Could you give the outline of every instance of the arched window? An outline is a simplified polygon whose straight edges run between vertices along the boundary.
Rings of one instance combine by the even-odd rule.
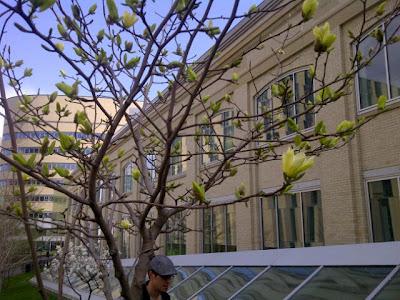
[[[123,191],[124,193],[128,193],[132,191],[133,184],[132,171],[133,168],[132,163],[128,163],[123,169]]]
[[[256,113],[262,118],[264,119],[264,127],[267,129],[265,138],[267,141],[275,139],[282,135],[292,134],[292,130],[288,127],[282,131],[272,126],[282,112],[285,118],[292,118],[298,126],[300,130],[304,130],[314,126],[315,120],[314,113],[307,107],[314,102],[313,91],[313,80],[308,70],[301,70],[289,74],[268,86],[256,97]],[[285,89],[285,95],[283,98],[279,98],[273,95],[271,87],[274,84],[279,85]]]

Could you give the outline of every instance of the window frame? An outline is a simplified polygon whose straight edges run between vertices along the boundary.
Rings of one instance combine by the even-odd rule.
[[[131,162],[127,162],[122,169],[123,178],[122,183],[122,189],[123,193],[132,193],[133,189],[133,178],[132,174],[133,168],[133,163]],[[127,178],[128,176],[130,177],[129,190],[127,188]],[[127,172],[126,171],[129,167],[130,168],[130,172],[128,175]]]
[[[200,166],[203,168],[207,166],[215,164],[220,160],[222,153],[228,153],[235,148],[234,141],[235,132],[235,128],[231,120],[226,121],[225,115],[227,114],[231,115],[226,118],[228,119],[234,117],[234,109],[223,109],[214,115],[212,119],[216,120],[219,124],[212,125],[210,124],[200,125],[200,130],[202,135],[198,146],[201,153],[200,158]],[[225,124],[230,122],[229,129],[233,131],[229,136],[225,136],[225,132],[227,129]],[[226,144],[228,139],[232,139],[232,147],[225,149]],[[217,153],[211,153],[207,154],[204,152],[210,152],[213,150],[211,147],[215,147]],[[216,129],[216,125],[220,127],[221,133],[219,134]],[[207,136],[209,139],[209,143],[205,144],[204,140]],[[210,148],[209,151],[205,151],[205,146],[210,147]],[[222,135],[222,139],[219,137],[216,135]],[[211,137],[214,142],[211,144]],[[218,148],[222,147],[222,149]],[[204,157],[208,156],[208,158]],[[214,157],[211,159],[210,157]]]
[[[275,235],[277,247],[265,247],[264,227],[263,206],[265,201],[263,197],[259,197],[260,213],[259,211],[260,237],[260,241],[261,245],[260,249],[264,250],[275,249],[290,249],[281,247],[280,242],[280,238],[279,222],[280,224],[279,215],[279,197],[276,195],[272,195],[275,207],[275,215],[276,219],[275,224]],[[322,192],[320,188],[315,187],[310,189],[303,189],[295,191],[292,195],[299,195],[300,218],[301,224],[301,232],[298,234],[301,234],[301,241],[300,239],[301,247],[296,248],[305,248],[314,247],[325,246],[325,235],[323,217],[323,212],[321,210],[323,240],[323,245],[315,246],[305,246],[305,231],[304,208],[304,202],[302,194],[312,192],[320,192],[321,209],[322,210]],[[282,195],[285,197],[287,195]]]
[[[400,102],[400,95],[391,99],[390,77],[389,70],[389,64],[387,46],[387,38],[386,31],[388,24],[386,19],[384,21],[374,25],[373,27],[364,34],[360,42],[360,44],[366,39],[367,39],[374,30],[380,27],[384,33],[383,40],[384,45],[382,50],[381,50],[384,56],[385,68],[385,77],[387,92],[388,96],[386,105],[388,105]],[[371,105],[361,109],[361,96],[360,89],[359,72],[356,73],[355,80],[355,93],[356,99],[357,115],[359,115],[377,110],[377,103]],[[351,53],[354,54],[356,49],[354,43],[351,47]],[[400,19],[400,16],[397,16],[391,20],[398,18]]]
[[[379,243],[375,241],[373,226],[372,214],[371,209],[371,202],[368,183],[369,184],[370,183],[383,181],[386,180],[390,180],[395,179],[397,184],[397,188],[400,196],[400,174],[396,175],[397,174],[387,174],[389,175],[384,175],[375,177],[367,178],[364,181],[364,195],[366,200],[367,206],[368,229],[369,233],[369,238],[370,242],[375,243]],[[383,241],[386,242],[388,241]]]
[[[268,82],[253,98],[254,107],[256,115],[262,114],[259,108],[259,98],[266,92],[268,97],[271,102],[271,109],[274,110],[275,106],[274,99],[277,99],[272,96],[271,86],[278,83],[286,78],[291,77],[292,81],[293,89],[292,87],[293,98],[297,97],[296,96],[296,83],[295,81],[297,73],[305,72],[309,72],[309,65],[293,69],[284,73],[276,79]],[[300,132],[306,133],[313,130],[317,121],[317,113],[313,111],[309,113],[313,116],[313,125],[302,129],[300,127]],[[269,131],[263,135],[263,139],[268,139],[267,135],[271,133],[271,140],[276,139],[276,135],[280,135],[280,131],[273,128]],[[280,138],[284,140],[291,137],[297,133],[295,132],[288,132],[287,124],[282,131],[283,134]],[[314,79],[312,79],[312,97],[315,98],[316,83]],[[297,101],[292,101],[290,107],[287,108],[293,107],[295,111],[294,115],[298,114],[297,113],[296,104],[292,104]],[[282,109],[285,116],[285,118],[289,117],[285,109]],[[266,120],[262,115],[256,119],[259,120],[261,119]],[[270,124],[272,125],[274,121],[274,116],[272,116]],[[298,118],[294,118],[294,120],[298,125]],[[308,115],[307,114],[301,115],[305,117]]]
[[[223,219],[224,225],[223,229],[224,233],[224,252],[237,252],[237,241],[235,235],[235,245],[228,245],[228,236],[227,232],[228,226],[228,205],[223,205],[224,206],[219,206],[202,209],[201,214],[201,228],[203,228],[201,236],[201,253],[217,253],[213,247],[214,244],[212,242],[214,239],[214,223],[213,210],[216,208],[223,207]],[[210,252],[205,252],[205,241],[204,237],[205,233],[205,221],[204,223],[205,210],[210,210],[210,227],[209,225],[210,230],[209,234],[211,243],[209,246],[210,248]],[[235,228],[232,233],[236,235],[237,233],[236,223],[234,223]],[[236,250],[228,250],[228,246],[234,246]],[[235,219],[236,217],[236,207],[235,209]],[[231,205],[235,204],[228,204]]]

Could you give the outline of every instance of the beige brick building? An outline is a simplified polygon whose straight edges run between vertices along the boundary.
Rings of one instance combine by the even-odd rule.
[[[265,199],[253,199],[246,204],[237,204],[193,212],[185,218],[186,225],[199,231],[185,233],[172,233],[159,239],[160,251],[170,255],[176,254],[332,245],[400,240],[400,201],[399,197],[400,181],[400,115],[396,109],[400,104],[398,97],[400,86],[398,62],[399,46],[395,44],[386,47],[375,57],[370,65],[361,71],[345,97],[339,101],[322,109],[316,114],[307,114],[296,121],[304,133],[312,132],[319,120],[323,120],[329,129],[334,129],[341,120],[351,120],[375,114],[378,95],[387,94],[389,111],[362,127],[356,136],[345,146],[335,150],[322,153],[316,159],[315,165],[293,188],[294,194]],[[230,93],[233,102],[246,111],[256,113],[260,102],[269,100],[271,83],[287,78],[298,93],[317,88],[316,83],[310,85],[309,67],[314,61],[312,27],[328,21],[337,38],[327,66],[327,79],[332,80],[336,75],[348,71],[348,62],[355,53],[347,30],[358,31],[361,23],[361,5],[356,1],[321,1],[316,18],[297,29],[277,54],[270,50],[280,43],[269,42],[262,50],[246,53],[238,72],[240,79],[237,85],[227,82],[220,82],[211,86],[208,91],[211,99],[219,99]],[[276,33],[290,21],[294,23],[301,18],[299,1],[281,11],[266,16],[247,19],[239,23],[226,38],[218,64],[222,65],[252,45],[260,38]],[[207,192],[207,198],[213,203],[235,197],[234,189],[243,182],[250,192],[261,190],[269,192],[282,185],[281,161],[240,167],[239,176],[227,179],[222,185]],[[131,179],[133,141],[128,138],[119,141],[109,152],[120,176],[118,187],[128,194],[128,199],[143,200],[137,183]],[[199,174],[218,165],[218,156],[202,154],[183,162],[179,162],[172,167],[170,181],[181,182],[182,188],[189,187]],[[400,24],[398,17],[389,23],[369,21],[364,29],[366,33],[380,26],[385,26],[387,42],[390,33]],[[139,248],[138,237],[125,235],[122,247],[126,255],[135,257]],[[198,153],[198,146],[192,139],[181,137],[182,153]],[[202,108],[193,109],[190,122],[201,120]],[[361,51],[368,51],[372,38],[367,35],[361,44]],[[222,129],[240,136],[240,131],[228,124]],[[376,1],[369,1],[368,15],[373,17]],[[294,137],[283,129],[278,133],[290,140]],[[223,107],[221,117],[226,117],[231,112]],[[117,158],[120,148],[126,151],[122,158]],[[388,1],[387,8],[393,8],[396,1]],[[267,7],[272,3],[263,3],[260,7]],[[185,101],[186,95],[182,92],[181,101]],[[119,136],[127,132],[127,127]]]
[[[35,125],[30,122],[14,122],[14,127],[16,134],[17,151],[23,154],[27,160],[31,155],[36,154],[38,160],[40,156],[40,149],[44,138],[48,137],[51,142],[60,138],[57,130],[65,134],[75,137],[80,140],[82,145],[85,145],[85,135],[78,130],[74,118],[75,112],[85,110],[89,119],[96,124],[95,131],[97,134],[101,134],[106,126],[102,112],[89,103],[84,107],[80,104],[70,102],[65,99],[65,96],[58,96],[50,105],[49,114],[42,116],[47,125]],[[34,192],[29,194],[28,199],[32,205],[32,209],[29,214],[33,219],[38,221],[39,228],[55,228],[50,222],[57,220],[63,220],[62,214],[68,206],[68,198],[64,195],[46,186],[35,180],[31,179],[27,182],[28,188],[33,185],[38,189]],[[52,155],[46,156],[42,163],[47,163],[50,172],[53,172],[55,167],[63,168],[72,171],[76,170],[77,164],[77,160],[69,156],[60,153],[59,142],[57,141]],[[12,197],[15,189],[18,190],[16,174],[11,171],[11,166],[2,160],[0,167],[0,185],[2,198]],[[18,120],[27,115],[21,109],[19,97],[12,97],[7,100],[13,115],[14,120]],[[1,151],[7,155],[12,157],[11,146],[11,140],[7,123],[5,120],[3,135],[1,143]],[[36,95],[32,97],[32,106],[39,109],[45,106],[49,100],[49,95]],[[50,235],[50,237],[44,237],[38,238],[38,241],[52,241],[53,245],[61,240],[59,236],[54,236],[54,232],[40,233],[40,235]],[[56,103],[70,112],[69,116],[60,120],[55,112],[56,108]],[[115,110],[113,103],[106,99],[100,99],[101,103],[110,112]],[[54,178],[56,182],[62,183],[64,179],[57,175]],[[87,145],[87,154],[92,150]]]

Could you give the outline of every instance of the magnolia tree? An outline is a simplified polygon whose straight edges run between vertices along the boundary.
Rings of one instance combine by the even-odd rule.
[[[245,185],[239,185],[233,192],[237,198],[223,203],[227,205],[273,194],[290,192],[293,183],[301,178],[314,162],[314,155],[344,146],[361,126],[385,111],[386,96],[379,97],[377,113],[358,120],[338,120],[338,127],[330,132],[322,119],[311,132],[303,132],[296,121],[342,99],[350,92],[355,74],[369,63],[384,47],[384,33],[379,28],[371,33],[376,42],[367,54],[360,51],[360,42],[368,25],[383,18],[392,19],[399,11],[395,4],[387,11],[383,2],[372,8],[368,0],[356,1],[365,17],[354,31],[348,33],[356,54],[352,58],[345,73],[327,76],[327,66],[333,54],[336,38],[328,22],[313,28],[315,58],[307,71],[314,87],[294,101],[290,79],[277,80],[270,88],[274,103],[274,107],[262,103],[256,112],[244,111],[231,93],[217,100],[207,95],[215,84],[235,85],[240,83],[239,70],[244,69],[252,79],[251,57],[254,52],[270,50],[279,58],[291,38],[303,30],[307,22],[316,16],[319,4],[317,0],[293,1],[279,1],[260,6],[252,5],[245,13],[238,11],[240,0],[230,1],[223,15],[214,12],[215,1],[180,0],[172,1],[164,8],[166,2],[130,0],[120,3],[110,0],[88,5],[75,1],[41,0],[22,1],[0,0],[2,21],[1,58],[1,73],[15,90],[20,102],[20,110],[9,110],[3,88],[2,103],[10,131],[12,157],[0,152],[0,157],[15,168],[19,186],[17,207],[29,240],[31,223],[27,198],[35,189],[25,190],[24,175],[69,197],[74,205],[79,205],[79,212],[55,225],[73,237],[78,237],[90,249],[90,241],[102,240],[105,244],[124,299],[139,299],[149,260],[157,247],[155,241],[164,230],[169,219],[194,209],[213,207],[205,195],[230,177],[240,176],[241,166],[251,164],[267,164],[272,161],[282,160],[282,186],[269,194],[259,191],[249,193]],[[65,66],[60,72],[62,78],[43,105],[35,105],[35,96],[23,94],[23,83],[36,72],[13,54],[13,45],[8,45],[3,33],[11,26],[15,26],[22,34],[32,36],[40,42],[44,55],[57,55]],[[255,18],[261,15],[274,14],[289,7],[297,18],[268,35],[261,35],[253,45],[236,52],[228,61],[223,56],[227,33],[238,20]],[[140,187],[140,200],[122,192],[116,184],[115,166],[108,155],[111,147],[122,139],[130,139],[136,152],[130,157],[134,165],[132,176]],[[212,169],[206,169],[187,187],[167,178],[176,161],[190,161],[203,154],[213,156],[217,162]],[[121,262],[121,250],[115,234],[119,229],[140,234],[141,246],[133,280],[129,281]],[[48,133],[48,137],[34,139],[41,152],[28,157],[17,152],[15,129],[27,122]],[[59,91],[72,103],[80,103],[86,108],[75,113],[76,134],[65,134],[56,126],[72,113],[56,100]],[[60,148],[59,154],[77,163],[78,171],[73,174],[65,168],[49,169],[46,160],[54,152],[55,146]],[[102,114],[104,130],[98,135],[95,122],[89,118],[88,105]],[[189,153],[183,150],[179,137],[193,140],[198,151]],[[114,104],[116,111],[113,115],[102,105],[101,97],[108,97]],[[239,134],[229,134],[218,129],[225,122],[230,122]],[[99,201],[97,195],[104,189],[112,190],[112,198]],[[200,57],[197,48],[207,40],[210,49]],[[124,120],[128,129],[123,135],[116,135],[117,129]],[[47,298],[37,269],[36,276],[43,299]],[[225,119],[219,117],[221,110],[227,108],[234,112]],[[284,129],[291,133],[292,139],[283,138],[276,133]],[[46,122],[48,114],[54,114],[59,122]],[[389,36],[385,43],[396,43],[397,36]],[[203,117],[196,121],[192,114],[195,109]],[[53,22],[49,27],[39,22],[44,18]],[[293,113],[292,105],[300,105],[304,108]],[[113,216],[118,210],[123,216],[121,221]],[[249,66],[241,66],[243,56],[249,62]],[[137,108],[135,114],[129,114],[131,107]],[[63,292],[60,284],[59,298]]]

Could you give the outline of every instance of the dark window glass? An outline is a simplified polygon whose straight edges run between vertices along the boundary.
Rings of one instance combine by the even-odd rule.
[[[219,278],[202,292],[193,298],[198,300],[213,299],[227,299],[231,296],[252,279],[260,272],[265,268],[263,267],[233,267]]]
[[[397,183],[397,179],[390,179],[378,181],[368,183],[368,188],[370,204],[372,227],[374,242],[396,241],[400,240],[400,204],[399,191]]]
[[[227,268],[225,267],[205,267],[189,278],[182,284],[171,290],[170,294],[172,299],[188,299],[195,293],[200,290],[203,286],[207,284],[221,273]]]
[[[301,213],[300,209],[301,209],[300,203],[299,194],[295,194],[293,195],[286,195],[282,197],[279,197],[278,204],[278,217],[279,239],[279,244],[280,248],[290,248],[301,247],[303,246],[302,237],[302,230]]]
[[[320,191],[313,191],[301,193],[303,209],[304,235],[304,241],[305,247],[312,246],[323,246],[324,244],[323,224],[322,217],[322,210],[321,195]]]
[[[123,171],[124,172],[123,183],[123,192],[127,193],[132,191],[133,182],[132,171],[132,163],[128,163],[125,167]]]
[[[313,267],[273,267],[263,274],[247,287],[239,294],[234,299],[269,299],[273,300],[278,299],[282,299],[289,294],[313,272],[317,268]],[[307,299],[313,299],[312,297]]]
[[[261,199],[262,213],[263,238],[263,249],[273,249],[278,248],[277,237],[277,218],[276,205],[276,201],[274,197],[270,197]]]
[[[374,299],[377,300],[397,300],[399,299],[400,291],[400,272],[397,272],[397,273],[390,281],[381,291]]]
[[[292,299],[365,299],[372,291],[387,275],[393,268],[391,267],[323,267],[314,278],[296,293]]]
[[[400,47],[399,43],[391,43],[391,39],[396,36],[400,34],[399,28],[400,24],[400,17],[396,17],[387,25],[386,30],[386,41],[388,45],[387,47],[388,59],[388,65],[389,73],[391,98],[400,97],[400,61],[399,59]]]
[[[166,243],[166,255],[170,256],[171,255],[182,255],[186,254],[186,245],[185,236],[184,232],[186,228],[185,219],[182,213],[178,213],[168,220],[167,226]]]

